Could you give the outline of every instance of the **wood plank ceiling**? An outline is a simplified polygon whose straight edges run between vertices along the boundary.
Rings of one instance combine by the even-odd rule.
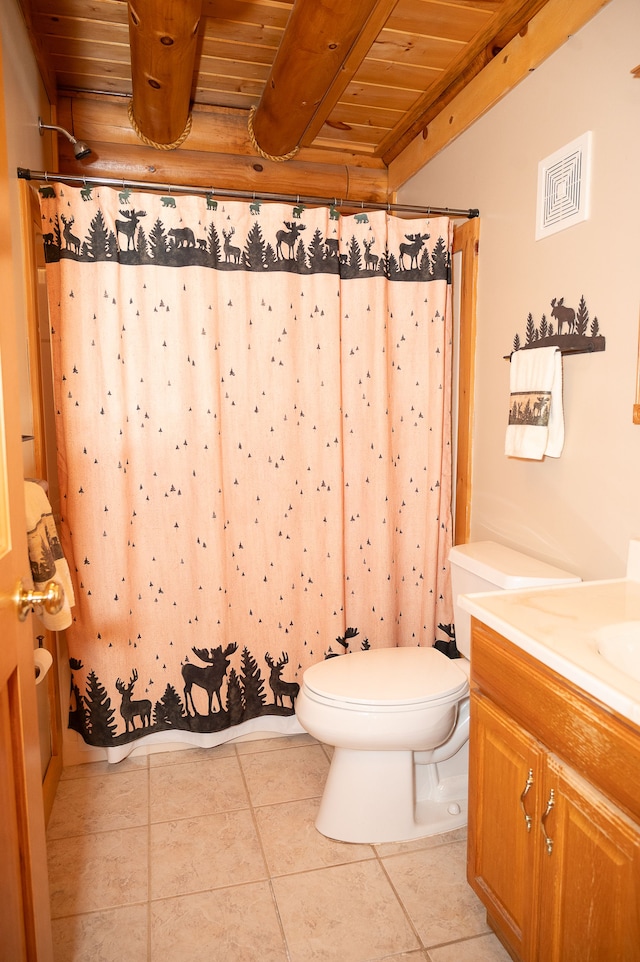
[[[275,157],[290,154],[296,158],[279,165],[298,186],[323,185],[331,195],[332,171],[344,168],[352,195],[376,200],[385,197],[387,168],[416,138],[426,136],[431,121],[515,38],[525,35],[529,23],[551,0],[294,0],[130,0],[19,0],[49,99],[57,109],[57,121],[95,148],[85,165],[77,163],[63,138],[59,141],[61,169],[118,176],[131,168],[155,175],[173,171],[186,182],[193,182],[204,152],[210,161],[208,175],[229,180],[234,166],[242,182],[266,167],[274,182],[287,180],[287,174],[274,175]],[[178,141],[183,138],[170,160],[157,149]],[[598,7],[596,0],[571,0],[578,6]]]

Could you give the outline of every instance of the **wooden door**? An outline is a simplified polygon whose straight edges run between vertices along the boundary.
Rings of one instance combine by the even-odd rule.
[[[537,741],[489,700],[477,692],[472,690],[471,702],[468,850],[467,879],[487,909],[489,918],[499,926],[499,934],[515,957],[525,960],[533,958],[535,936],[536,888],[535,879],[541,848],[538,828],[545,750]]]
[[[27,549],[20,425],[18,405],[17,350],[14,298],[15,268],[11,248],[10,211],[1,55],[0,50],[0,290],[3,296],[0,316],[0,456],[0,851],[3,857],[0,872],[0,962],[50,962],[52,956],[44,821],[32,636],[29,625],[18,620],[15,594],[18,581],[29,574]]]
[[[545,851],[541,861],[541,889],[538,961],[546,962],[640,962],[640,827],[625,816],[616,806],[569,768],[550,755],[548,773],[545,780],[545,805],[553,793],[553,804],[544,822],[547,844],[541,828],[537,827],[536,834]]]

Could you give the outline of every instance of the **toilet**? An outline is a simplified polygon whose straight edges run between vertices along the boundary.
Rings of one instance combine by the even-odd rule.
[[[580,581],[578,577],[499,544],[487,541],[453,547],[450,558],[457,646],[463,657],[454,660],[432,647],[402,647],[373,649],[332,657],[305,670],[295,712],[302,727],[319,741],[333,747],[332,759],[315,827],[324,835],[337,840],[358,843],[396,842],[446,832],[466,825],[468,765],[470,617],[457,606],[457,595],[480,591],[519,589]]]

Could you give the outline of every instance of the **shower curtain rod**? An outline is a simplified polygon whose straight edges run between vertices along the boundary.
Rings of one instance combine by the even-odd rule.
[[[124,179],[89,177],[78,175],[46,172],[17,167],[18,179],[75,183],[85,186],[104,186],[118,188],[122,190],[131,189],[175,193],[203,194],[223,198],[287,202],[295,204],[311,204],[367,210],[384,210],[395,213],[411,213],[425,216],[440,215],[472,219],[479,216],[479,209],[462,209],[416,206],[375,202],[353,201],[348,199],[245,191],[238,190],[209,188],[198,185],[176,185],[151,183]]]

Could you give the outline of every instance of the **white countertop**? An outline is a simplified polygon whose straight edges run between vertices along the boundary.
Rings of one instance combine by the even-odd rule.
[[[463,609],[540,661],[640,727],[640,682],[625,673],[624,663],[615,668],[598,653],[595,633],[605,626],[631,621],[640,621],[640,581],[627,579],[585,582],[570,585],[511,591],[501,591],[461,595],[458,602]]]

